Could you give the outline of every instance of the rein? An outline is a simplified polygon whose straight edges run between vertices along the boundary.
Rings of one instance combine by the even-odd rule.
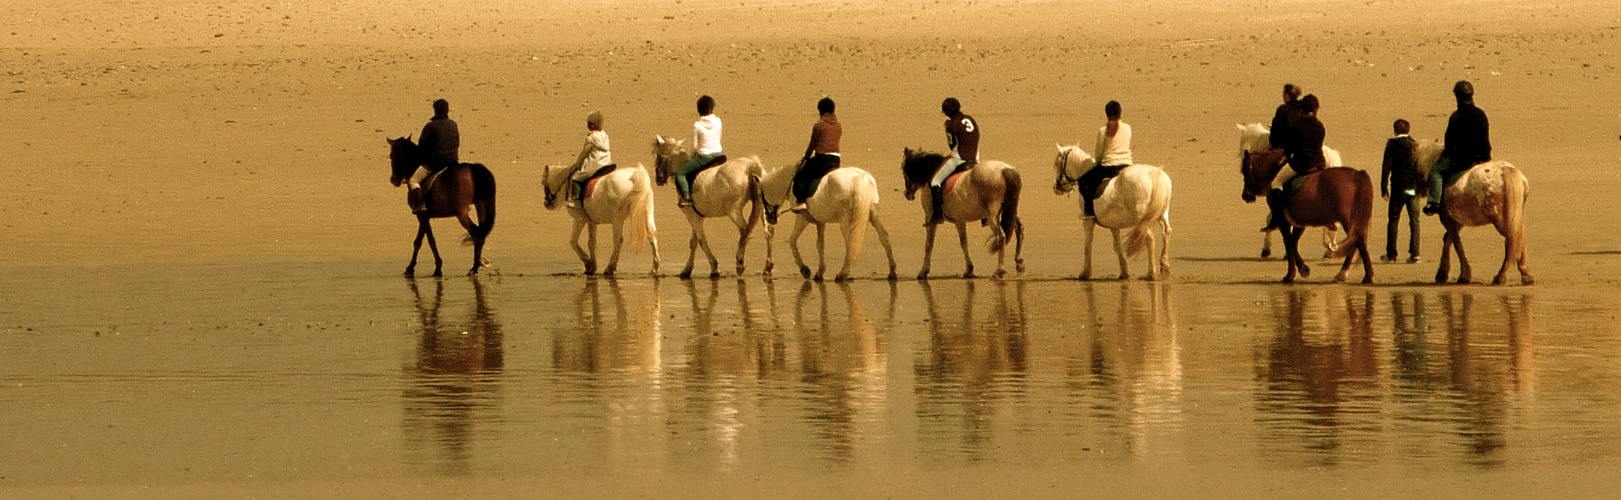
[[[1058,186],[1063,186],[1078,183],[1078,179],[1071,177],[1068,173],[1068,167],[1070,163],[1070,157],[1071,155],[1069,151],[1065,151],[1062,155],[1062,163],[1059,170],[1058,177]]]

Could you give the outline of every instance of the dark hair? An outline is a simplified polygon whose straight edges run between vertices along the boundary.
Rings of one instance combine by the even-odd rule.
[[[1397,135],[1410,133],[1410,123],[1404,119],[1396,119],[1393,125],[1393,130]]]
[[[1460,80],[1454,85],[1453,92],[1456,98],[1463,99],[1473,98],[1474,90],[1472,84],[1466,80]]]
[[[942,102],[941,109],[944,114],[953,116],[961,113],[961,107],[960,102],[955,98],[947,98]]]
[[[829,97],[824,97],[818,101],[817,108],[820,114],[830,114],[835,112],[835,102]]]
[[[1320,106],[1318,98],[1313,94],[1309,94],[1300,99],[1301,109],[1307,113],[1316,112]]]
[[[708,95],[703,95],[698,99],[696,104],[697,110],[700,115],[708,115],[712,113],[716,104],[714,99]]]
[[[448,115],[449,105],[447,101],[443,99],[438,99],[431,104],[436,116],[444,116]]]
[[[1106,117],[1110,119],[1117,119],[1121,117],[1122,110],[1121,106],[1117,101],[1111,100],[1105,106]]]
[[[1302,92],[1301,88],[1291,83],[1292,84],[1284,84],[1283,91],[1288,97],[1297,99],[1301,97]]]

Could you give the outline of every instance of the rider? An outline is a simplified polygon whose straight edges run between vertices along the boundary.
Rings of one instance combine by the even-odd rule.
[[[1284,211],[1289,198],[1295,191],[1296,180],[1326,168],[1326,159],[1323,152],[1323,145],[1326,131],[1321,121],[1317,119],[1319,100],[1313,95],[1307,95],[1300,99],[1298,107],[1300,114],[1298,118],[1292,125],[1291,150],[1285,150],[1288,165],[1294,173],[1290,180],[1286,181],[1282,190],[1273,189],[1267,199],[1272,216],[1268,229],[1285,227]]]
[[[796,203],[790,210],[794,212],[803,212],[806,208],[805,201],[810,195],[811,185],[823,176],[840,166],[841,157],[839,144],[842,136],[842,128],[835,114],[835,102],[829,97],[823,97],[817,104],[819,120],[813,127],[809,144],[802,160],[802,165],[793,178],[792,191]]]
[[[694,153],[689,160],[675,171],[676,182],[680,199],[678,206],[686,207],[692,205],[690,184],[695,176],[704,169],[724,161],[724,156],[721,143],[722,121],[713,114],[716,104],[714,99],[708,95],[702,95],[695,104],[700,118],[694,122],[693,135]]]
[[[1489,124],[1485,112],[1475,106],[1473,98],[1474,90],[1469,81],[1457,81],[1453,90],[1458,109],[1450,116],[1441,158],[1430,170],[1428,202],[1422,211],[1428,216],[1441,212],[1444,186],[1456,180],[1456,176],[1477,164],[1491,161],[1491,146],[1489,138]]]
[[[1097,136],[1095,154],[1097,166],[1083,174],[1077,181],[1083,201],[1083,219],[1095,217],[1094,202],[1098,194],[1097,190],[1104,182],[1118,174],[1120,170],[1132,164],[1131,144],[1132,130],[1131,126],[1121,120],[1122,109],[1120,103],[1110,100],[1105,107],[1107,124],[1100,128]]]
[[[943,184],[948,177],[960,168],[965,170],[974,166],[979,159],[978,150],[980,131],[976,120],[970,116],[962,113],[960,102],[955,98],[947,98],[942,102],[941,110],[948,118],[944,123],[952,153],[932,179],[930,185],[932,208],[929,219],[924,226],[943,223]]]
[[[421,184],[430,174],[459,163],[458,151],[460,142],[457,124],[448,117],[449,107],[447,100],[439,99],[431,103],[435,114],[421,130],[419,148],[423,162],[408,181],[409,191],[408,199],[414,212],[420,213],[425,210],[421,192]]]
[[[1388,140],[1384,153],[1381,174],[1381,195],[1388,200],[1388,215],[1386,252],[1380,259],[1384,262],[1395,262],[1397,258],[1398,227],[1403,210],[1407,212],[1410,228],[1409,263],[1419,263],[1419,244],[1420,222],[1417,217],[1420,202],[1417,193],[1420,184],[1428,179],[1421,179],[1415,156],[1416,141],[1410,137],[1410,123],[1404,119],[1397,119],[1393,125],[1394,137]]]
[[[1283,88],[1283,95],[1284,103],[1278,106],[1271,123],[1269,139],[1271,148],[1288,150],[1293,145],[1295,137],[1294,126],[1304,113],[1301,108],[1300,98],[1302,91],[1299,87],[1293,84],[1285,84]]]
[[[579,200],[583,200],[585,185],[591,178],[607,173],[616,167],[611,158],[609,137],[603,130],[603,116],[600,110],[588,115],[586,121],[589,132],[582,148],[574,164],[570,166],[572,172],[567,207],[576,208]]]

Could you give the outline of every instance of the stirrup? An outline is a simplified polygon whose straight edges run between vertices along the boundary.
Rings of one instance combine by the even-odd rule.
[[[689,207],[693,206],[693,201],[689,198],[682,198],[678,200],[678,207]]]
[[[1428,203],[1421,211],[1426,215],[1435,215],[1441,211],[1442,205],[1438,203]]]
[[[805,212],[808,208],[804,202],[800,202],[795,205],[789,209],[790,212],[799,213]]]

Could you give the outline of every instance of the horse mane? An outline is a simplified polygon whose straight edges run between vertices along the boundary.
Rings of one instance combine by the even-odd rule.
[[[1236,125],[1240,132],[1240,152],[1251,152],[1270,149],[1270,132],[1266,125],[1256,122],[1245,124]]]
[[[902,168],[904,178],[911,183],[927,182],[941,167],[947,157],[941,154],[907,148]]]

